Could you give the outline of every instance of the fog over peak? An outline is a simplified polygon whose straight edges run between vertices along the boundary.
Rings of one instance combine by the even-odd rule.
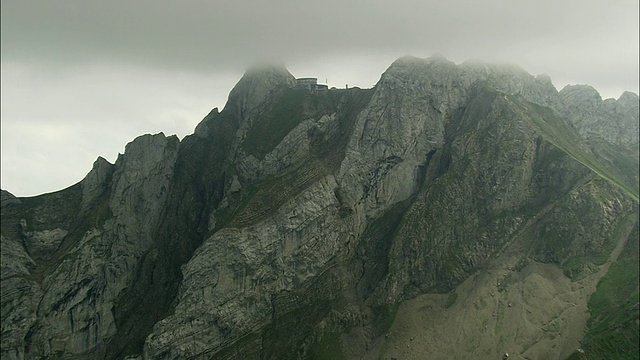
[[[230,90],[249,66],[266,60],[284,62],[294,77],[313,76],[331,86],[373,86],[390,63],[404,55],[424,57],[439,53],[458,64],[472,58],[482,62],[515,64],[533,75],[547,73],[558,90],[569,84],[591,84],[605,98],[617,98],[626,90],[638,93],[638,1],[537,1],[492,0],[480,2],[467,0],[441,1],[336,1],[311,2],[295,0],[255,1],[110,1],[106,2],[25,0],[1,1],[2,107],[2,187],[18,195],[31,195],[63,188],[81,179],[99,155],[113,162],[126,143],[139,134],[163,131],[183,138],[213,108],[223,106]]]

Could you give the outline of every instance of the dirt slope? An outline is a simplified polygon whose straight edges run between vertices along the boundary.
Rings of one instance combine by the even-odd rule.
[[[456,288],[455,294],[425,294],[404,302],[400,305],[395,321],[386,336],[377,339],[372,349],[362,358],[369,359],[502,359],[507,352],[510,359],[565,359],[578,348],[589,316],[587,302],[597,283],[623,249],[628,231],[619,240],[609,259],[599,270],[580,280],[573,282],[555,265],[524,261],[508,249],[488,267],[479,271]]]

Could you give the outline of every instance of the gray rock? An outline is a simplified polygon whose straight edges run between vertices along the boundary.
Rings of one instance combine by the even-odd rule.
[[[560,113],[586,138],[601,139],[611,144],[623,146],[632,149],[638,149],[639,115],[638,95],[626,91],[616,102],[611,99],[603,101],[599,93],[589,85],[568,85],[558,93],[562,104],[559,109]]]
[[[152,244],[151,236],[166,196],[179,141],[176,137],[167,138],[162,134],[141,136],[126,146],[125,155],[120,157],[114,166],[101,159],[97,159],[93,169],[81,183],[83,208],[77,213],[86,228],[63,229],[54,228],[25,232],[26,243],[31,251],[48,251],[51,256],[43,257],[36,263],[24,254],[19,245],[5,246],[16,243],[3,239],[3,259],[15,257],[29,264],[28,268],[3,261],[6,271],[19,271],[22,275],[20,288],[30,290],[22,292],[20,297],[10,300],[25,310],[12,310],[10,314],[29,313],[36,322],[2,321],[12,331],[23,329],[23,339],[10,345],[32,354],[50,355],[59,354],[89,354],[102,346],[117,331],[113,310],[117,297],[133,281],[136,268],[143,254]],[[108,192],[107,185],[113,166],[113,189]],[[44,277],[39,285],[31,280],[43,271]],[[3,295],[6,287],[17,286],[3,280]],[[29,331],[29,343],[25,344],[25,333]]]
[[[92,169],[81,182],[83,190],[82,200],[83,198],[82,210],[88,210],[89,206],[97,199],[101,197],[108,190],[109,182],[113,173],[114,165],[110,163],[105,159],[99,156],[94,163]]]

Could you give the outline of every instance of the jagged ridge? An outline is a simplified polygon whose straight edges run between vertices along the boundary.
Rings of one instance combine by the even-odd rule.
[[[214,109],[184,141],[159,134],[135,139],[113,165],[100,158],[82,182],[58,193],[19,199],[2,192],[2,357],[57,356],[83,358],[120,358],[128,354],[151,358],[276,358],[321,357],[326,350],[348,356],[419,356],[392,347],[400,341],[392,323],[397,309],[401,320],[411,299],[462,288],[475,276],[482,278],[499,268],[511,275],[502,278],[499,298],[513,296],[508,287],[528,286],[531,272],[544,262],[559,270],[564,280],[549,280],[553,285],[572,280],[589,295],[637,224],[637,136],[615,136],[628,126],[637,128],[637,95],[626,93],[617,101],[602,100],[587,87],[567,88],[558,93],[545,76],[534,77],[517,68],[471,63],[457,65],[441,57],[422,59],[407,57],[395,61],[373,89],[328,90],[311,93],[295,87],[295,78],[281,66],[250,69],[231,92],[223,112]],[[541,356],[540,343],[561,345],[543,357],[567,357],[575,348],[585,325],[575,325],[576,314],[556,320],[568,329],[562,334],[532,331],[528,321],[515,330],[496,320],[495,333],[472,333],[483,326],[471,323],[467,331],[479,340],[486,336],[482,350],[459,346],[465,339],[451,336],[447,345],[463,358],[481,350],[497,358],[506,347],[528,356]],[[491,341],[520,331],[521,336],[495,344]],[[487,287],[477,287],[465,301],[473,301]],[[429,356],[438,357],[444,349],[433,343]],[[546,304],[533,302],[527,311],[535,313]],[[553,314],[545,313],[530,321],[550,321]],[[587,295],[574,306],[586,306]]]

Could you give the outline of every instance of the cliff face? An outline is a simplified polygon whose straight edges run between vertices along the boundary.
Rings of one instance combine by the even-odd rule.
[[[575,87],[557,92],[545,76],[533,77],[519,68],[469,63],[457,65],[439,57],[420,59],[407,57],[395,61],[373,89],[343,89],[315,92],[295,88],[295,79],[282,66],[250,69],[231,92],[224,111],[213,110],[184,141],[161,134],[141,136],[128,145],[114,165],[100,158],[83,181],[65,190],[32,198],[18,198],[2,191],[2,358],[12,359],[48,357],[75,358],[284,358],[439,357],[500,356],[506,351],[534,358],[566,358],[587,338],[598,345],[597,323],[587,323],[588,311],[627,311],[624,301],[599,308],[588,301],[622,251],[637,242],[638,192],[638,96],[627,92],[618,100],[602,100],[591,88]],[[557,290],[531,294],[512,307],[511,302],[534,285]],[[466,318],[463,337],[449,325]],[[506,303],[512,319],[526,319],[504,327]],[[549,300],[560,295],[565,299],[547,312]],[[477,338],[479,346],[463,346],[469,337]],[[623,282],[634,289],[637,299],[637,278]],[[420,324],[406,320],[426,316]],[[474,306],[474,318],[463,311]],[[421,345],[405,342],[416,337]]]
[[[638,116],[639,102],[638,95],[630,92],[623,93],[618,100],[608,99],[603,101],[598,92],[588,85],[574,85],[563,88],[559,94],[563,105],[560,111],[565,117],[584,137],[602,139],[610,143],[637,149],[638,145]]]

